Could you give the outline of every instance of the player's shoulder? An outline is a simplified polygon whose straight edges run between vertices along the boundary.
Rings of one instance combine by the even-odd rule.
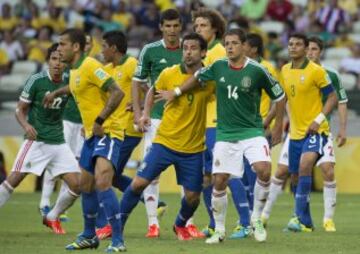
[[[158,49],[163,47],[163,41],[161,40],[157,40],[159,41],[150,42],[152,43],[145,44],[141,51],[140,56],[145,53],[155,51]]]
[[[49,79],[47,70],[42,70],[44,71],[41,71],[32,75],[27,79],[24,89],[30,89],[30,87],[32,87],[37,84]]]
[[[104,70],[108,72],[112,70],[113,68],[113,64],[111,63],[106,64],[104,66]]]
[[[161,75],[163,76],[167,76],[176,75],[180,73],[181,73],[181,69],[180,66],[182,65],[178,64],[175,64],[175,65],[168,67],[166,67],[166,68],[162,70]]]
[[[126,64],[130,65],[134,65],[135,64],[136,66],[137,62],[137,59],[135,57],[131,56],[127,56],[126,63]]]
[[[267,72],[267,71],[266,67],[255,60],[253,59],[247,58],[245,65],[247,65],[257,71],[262,72]]]
[[[281,68],[281,72],[288,71],[291,69],[292,63],[290,62],[286,64],[284,64]]]

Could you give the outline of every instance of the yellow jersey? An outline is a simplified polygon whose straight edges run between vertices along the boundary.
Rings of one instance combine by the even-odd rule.
[[[261,95],[260,108],[260,114],[263,120],[264,119],[265,119],[268,114],[270,110],[271,104],[271,100],[269,96],[263,88]],[[275,68],[270,62],[260,58],[258,61],[261,65],[265,67],[265,68],[271,75],[275,80],[278,80],[278,74]]]
[[[0,30],[11,30],[15,28],[20,22],[20,20],[16,17],[13,16],[9,18],[10,19],[0,17]]]
[[[303,65],[298,69],[293,69],[291,63],[284,65],[281,70],[280,77],[280,82],[287,96],[290,115],[290,139],[297,140],[305,138],[307,129],[322,110],[323,106],[321,89],[331,85],[330,80],[325,70],[320,66],[306,59]],[[328,121],[326,119],[320,126],[318,133],[329,134],[330,129]]]
[[[104,69],[102,64],[93,58],[82,55],[78,62],[74,65],[70,71],[70,75],[69,86],[72,94],[76,102],[82,118],[86,138],[90,138],[92,135],[92,129],[96,118],[104,108],[109,95],[106,91],[108,87],[113,81],[111,77]],[[123,128],[121,128],[121,123],[120,119],[116,118],[115,114],[111,114],[102,125],[105,133],[109,135],[113,138],[117,138],[123,141],[124,133]]]
[[[131,103],[132,97],[132,78],[135,71],[137,65],[137,61],[135,58],[128,55],[124,55],[121,59],[118,65],[115,66],[111,63],[104,67],[105,71],[109,73],[119,86],[124,93],[124,97],[120,104],[118,109],[114,113],[122,122],[120,126],[125,129],[125,135],[127,136],[142,137],[142,133],[135,130],[134,127],[134,119],[133,112],[126,111],[126,106]]]
[[[205,58],[203,62],[205,66],[209,66],[217,60],[226,57],[226,52],[224,46],[222,45],[220,40],[215,40],[208,46],[208,50]],[[216,100],[215,95],[212,95],[210,99],[209,100],[207,107],[207,112],[206,127],[208,128],[212,128],[216,127],[217,116],[216,113]]]
[[[213,94],[214,90],[214,85],[208,85],[204,87],[199,86],[192,90],[181,95],[168,105],[165,107],[163,117],[153,142],[161,144],[175,151],[185,153],[197,153],[205,150],[205,133],[206,107],[209,96]],[[184,83],[192,75],[186,73],[185,66],[181,64],[170,67],[163,70],[155,83],[155,90],[172,90]]]

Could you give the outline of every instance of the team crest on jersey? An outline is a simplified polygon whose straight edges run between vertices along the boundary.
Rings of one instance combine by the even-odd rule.
[[[304,83],[305,79],[305,77],[306,76],[302,75],[300,77],[300,82],[303,83]]]
[[[75,79],[75,83],[78,87],[80,84],[80,76],[77,76]]]
[[[241,90],[247,92],[248,92],[252,84],[252,81],[250,77],[246,76],[242,79],[241,84]]]
[[[122,73],[120,72],[118,72],[117,77],[119,80],[122,76]]]

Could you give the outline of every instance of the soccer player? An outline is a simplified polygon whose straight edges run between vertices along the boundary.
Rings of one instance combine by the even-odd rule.
[[[121,216],[123,225],[124,225],[130,213],[137,204],[144,189],[167,168],[171,165],[175,166],[178,184],[182,185],[184,189],[185,195],[181,202],[181,207],[175,222],[174,230],[179,240],[191,240],[192,238],[186,226],[187,220],[192,217],[199,204],[202,187],[203,152],[205,149],[205,133],[206,105],[209,98],[213,91],[213,86],[210,85],[205,88],[198,88],[184,94],[171,103],[166,105],[163,116],[152,145],[143,163],[133,181],[124,194],[120,204]],[[153,105],[154,97],[161,100],[161,92],[176,89],[176,87],[186,80],[197,70],[202,66],[201,60],[205,56],[207,47],[206,41],[199,34],[194,33],[184,36],[181,44],[183,51],[183,63],[165,69],[160,75],[155,83],[154,87],[150,88],[146,98],[143,116],[139,122],[139,128],[146,128],[150,123],[150,110]]]
[[[334,232],[336,229],[333,219],[336,202],[336,182],[334,176],[335,158],[331,133],[327,142],[324,148],[324,155],[317,161],[316,165],[320,167],[323,175],[324,181],[323,193],[324,197],[324,211],[323,226],[326,232]],[[321,65],[326,71],[331,81],[331,85],[335,89],[338,101],[338,108],[340,124],[337,140],[338,148],[344,145],[346,141],[347,106],[347,97],[346,92],[342,85],[339,75],[335,70],[330,67]],[[281,168],[276,172],[278,180],[272,182],[269,196],[275,197],[267,200],[262,217],[266,220],[269,218],[271,210],[277,198],[281,193],[281,187],[288,174],[288,160],[287,153],[289,140],[287,137],[279,162],[281,164]],[[321,66],[320,59],[324,45],[321,39],[314,37],[309,38],[308,58]],[[326,97],[322,97],[323,103],[326,101]],[[331,115],[328,116],[329,122]]]
[[[257,179],[254,190],[254,210],[251,218],[254,228],[254,236],[257,241],[266,241],[266,232],[260,219],[261,211],[267,196],[271,171],[271,161],[268,143],[264,136],[264,128],[259,111],[261,92],[264,88],[271,98],[276,101],[276,121],[272,133],[272,141],[274,145],[281,141],[282,121],[285,104],[284,93],[281,87],[261,65],[245,56],[244,47],[246,40],[246,33],[240,29],[232,29],[225,33],[225,46],[227,58],[219,60],[207,67],[203,68],[179,87],[171,91],[162,93],[162,97],[171,102],[178,96],[193,89],[206,81],[216,81],[217,115],[218,119],[216,133],[216,141],[214,149],[213,175],[214,185],[212,196],[212,204],[215,222],[215,233],[205,241],[209,244],[219,243],[225,239],[225,221],[227,206],[227,197],[226,188],[228,180],[231,176],[241,177],[243,173],[243,155],[247,158],[257,174]]]
[[[60,54],[57,50],[58,44],[54,44],[48,49],[47,60],[49,69],[33,75],[28,79],[21,94],[16,111],[16,118],[25,131],[25,140],[18,154],[13,167],[12,172],[0,186],[0,208],[9,199],[12,192],[22,181],[29,173],[39,176],[47,169],[52,177],[60,176],[66,183],[68,187],[66,191],[60,192],[54,208],[43,217],[44,224],[52,229],[54,233],[59,234],[65,233],[60,224],[59,215],[74,203],[80,192],[80,171],[74,156],[64,139],[62,116],[68,97],[66,96],[57,97],[47,109],[42,105],[42,101],[45,95],[59,88],[66,86],[67,83],[63,81],[62,76],[65,67],[60,58]]]
[[[159,75],[165,68],[170,67],[181,62],[182,54],[180,47],[180,38],[182,25],[180,13],[173,9],[168,9],[162,13],[160,20],[160,27],[163,37],[161,40],[145,45],[140,54],[137,68],[133,80],[133,100],[134,120],[137,125],[141,115],[141,106],[140,89],[148,90],[145,86],[148,81],[149,86],[155,85],[154,84]],[[144,197],[148,218],[148,230],[146,237],[152,238],[160,236],[160,229],[157,214],[157,208],[159,197],[159,180],[154,178],[154,181],[148,186],[144,192]],[[151,114],[151,124],[145,133],[144,138],[144,157],[149,150],[162,117],[164,106],[164,102],[157,102],[152,109]],[[200,233],[195,226],[189,221],[189,229],[191,229],[195,236]]]
[[[124,93],[124,97],[117,111],[117,118],[121,119],[122,124],[118,127],[124,129],[125,133],[124,140],[121,145],[118,169],[115,176],[112,184],[123,192],[131,183],[132,179],[122,174],[127,162],[136,146],[140,143],[143,134],[140,132],[134,129],[134,121],[133,112],[127,109],[131,101],[132,80],[137,64],[137,59],[126,54],[127,50],[127,40],[125,34],[119,31],[112,31],[104,34],[103,37],[102,53],[104,60],[107,64],[104,68],[114,79]],[[97,227],[99,228],[96,233],[100,240],[111,236],[111,226],[107,222],[105,213],[103,211],[102,207],[100,207],[97,220]]]
[[[291,62],[282,67],[280,77],[281,83],[286,93],[288,100],[290,120],[289,163],[289,170],[293,186],[295,185],[298,177],[298,184],[296,190],[295,203],[295,210],[296,216],[291,219],[288,224],[288,230],[295,231],[311,232],[313,229],[313,225],[310,212],[309,198],[311,189],[312,177],[312,170],[316,163],[324,154],[324,147],[327,143],[329,132],[329,124],[326,118],[336,104],[336,96],[326,72],[322,67],[311,61],[306,56],[309,41],[306,36],[302,34],[292,34],[289,39],[288,49]],[[323,104],[321,95],[329,96],[324,104]]]
[[[122,123],[115,112],[124,95],[121,90],[108,73],[104,70],[103,65],[93,58],[84,55],[85,39],[85,35],[81,30],[75,29],[67,29],[60,36],[60,40],[58,50],[60,51],[62,60],[71,66],[69,86],[63,88],[55,91],[48,95],[43,104],[47,105],[49,101],[56,100],[58,95],[71,93],[74,97],[79,109],[83,123],[86,139],[80,157],[79,163],[82,170],[81,180],[82,200],[82,205],[84,221],[84,230],[73,243],[66,246],[66,250],[73,250],[89,248],[97,248],[99,245],[99,241],[96,235],[95,226],[99,203],[103,205],[107,218],[111,225],[112,229],[112,242],[107,248],[107,252],[120,252],[123,248],[123,241],[120,232],[121,227],[119,215],[119,204],[115,192],[111,189],[113,179],[118,167],[120,147],[124,136],[124,131],[120,128]]]
[[[217,60],[226,57],[226,52],[224,47],[221,42],[223,36],[226,28],[226,22],[223,16],[215,10],[205,8],[201,8],[191,14],[192,16],[194,31],[202,36],[208,42],[208,50],[205,58],[203,62],[205,66],[209,66]],[[213,188],[211,176],[213,159],[213,150],[215,142],[216,132],[216,99],[214,94],[208,103],[207,110],[206,146],[204,167],[203,192],[204,201],[210,220],[210,221],[207,227],[203,229],[203,233],[208,237],[214,233],[215,225],[211,204],[212,186]],[[241,193],[246,193],[241,182],[239,182],[239,178],[233,178],[229,181],[229,185],[233,198],[234,204],[238,212],[241,223],[241,227],[238,228],[237,234],[232,235],[231,238],[242,238],[247,237],[250,233],[250,217],[248,205],[245,195],[241,195]]]

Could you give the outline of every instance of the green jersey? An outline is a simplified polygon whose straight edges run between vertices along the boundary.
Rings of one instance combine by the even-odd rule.
[[[81,116],[76,103],[75,100],[71,94],[68,99],[68,101],[65,107],[63,115],[63,119],[74,123],[81,124],[82,124],[82,121]],[[66,84],[69,84],[69,75],[70,69],[68,69],[64,72],[63,77],[63,79]]]
[[[180,64],[182,60],[182,52],[181,48],[167,48],[163,39],[155,42],[145,45],[140,54],[138,63],[133,79],[137,81],[144,82],[150,81],[150,84],[152,87],[160,74],[165,68],[170,67],[176,64]],[[164,106],[164,102],[157,102],[153,107],[151,113],[151,119],[161,119],[163,114]]]
[[[243,68],[236,68],[232,67],[227,59],[220,59],[209,66],[201,69],[195,75],[200,82],[211,81],[216,81],[217,118],[216,141],[227,141],[232,142],[251,138],[259,136],[264,136],[264,129],[262,119],[260,113],[260,104],[262,88],[263,88],[272,100],[280,100],[285,96],[283,90],[276,80],[269,74],[265,68],[255,61],[247,58]]]
[[[27,81],[20,96],[20,100],[30,104],[30,109],[28,115],[28,122],[34,127],[38,134],[36,140],[49,144],[60,144],[65,143],[64,139],[62,117],[65,106],[68,96],[65,95],[60,97],[56,97],[50,108],[44,108],[43,103],[43,99],[45,95],[55,90],[67,85],[67,83],[65,82],[56,83],[51,80],[50,75],[48,71],[43,71],[31,76]]]

